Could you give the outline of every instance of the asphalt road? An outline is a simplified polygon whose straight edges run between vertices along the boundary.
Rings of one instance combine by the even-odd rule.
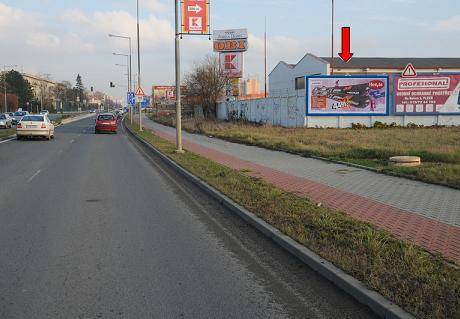
[[[0,145],[0,319],[22,318],[230,318],[373,318],[373,314],[236,217],[169,170],[159,161],[148,156],[121,130],[118,135],[93,135],[93,119],[86,119],[58,128],[55,141],[9,141]]]

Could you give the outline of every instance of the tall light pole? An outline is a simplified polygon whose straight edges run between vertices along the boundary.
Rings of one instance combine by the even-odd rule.
[[[127,68],[127,73],[126,76],[127,74],[128,87],[127,85],[129,91],[130,89],[129,73],[129,65],[125,64],[115,64],[116,66],[125,67]]]
[[[137,50],[138,58],[137,62],[138,66],[138,86],[140,89],[141,85],[141,73],[140,54],[140,44],[139,25],[139,0],[137,0]],[[140,102],[139,103],[139,130],[142,131],[142,106]]]
[[[4,103],[5,113],[9,112],[8,111],[7,102],[7,92],[6,75],[6,69],[9,68],[14,68],[18,66],[16,65],[4,65],[3,67],[4,75],[3,73],[4,85]]]
[[[181,118],[181,98],[180,75],[180,30],[179,11],[178,0],[174,0],[175,4],[175,62],[176,94],[176,152],[181,153],[183,152],[182,145]]]
[[[331,58],[330,67],[331,69],[330,72],[332,76],[334,73],[334,26],[335,28],[334,23],[334,0],[332,0],[332,8],[331,30]]]
[[[131,37],[118,35],[110,34],[109,33],[109,37],[112,37],[125,39],[129,40],[129,89],[131,92],[133,88],[132,81],[132,50],[131,41]]]

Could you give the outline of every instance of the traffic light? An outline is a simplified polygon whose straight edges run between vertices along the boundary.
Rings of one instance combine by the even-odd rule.
[[[110,82],[110,87],[113,88],[116,86],[112,83],[114,82]]]
[[[91,92],[95,91],[94,90],[94,87],[92,85],[91,87]]]

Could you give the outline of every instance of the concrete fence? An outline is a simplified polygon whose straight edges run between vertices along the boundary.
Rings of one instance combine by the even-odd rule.
[[[220,103],[217,109],[218,119],[222,120],[241,119],[257,123],[268,123],[275,125],[286,127],[320,127],[347,128],[351,127],[352,123],[359,123],[369,127],[373,125],[376,121],[389,124],[394,123],[401,126],[406,126],[411,123],[419,125],[429,126],[438,125],[456,126],[460,125],[460,115],[404,115],[370,116],[366,115],[362,116],[306,116],[306,99],[304,94],[286,96],[272,97],[265,99],[260,99],[240,101],[232,101]]]

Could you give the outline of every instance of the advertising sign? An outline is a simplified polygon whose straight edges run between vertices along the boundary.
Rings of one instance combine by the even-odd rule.
[[[244,52],[248,50],[248,34],[247,29],[233,29],[231,30],[215,30],[213,33],[213,40],[214,38],[213,46],[215,52]]]
[[[306,76],[306,102],[308,115],[387,115],[389,102],[388,89],[388,76]]]
[[[209,34],[209,0],[182,0],[182,33],[189,34]]]
[[[241,78],[243,75],[243,53],[241,52],[235,52],[233,53],[220,53],[219,57],[220,61],[221,68],[226,76],[230,78]]]
[[[414,78],[403,78],[397,75],[394,80],[394,100],[395,108],[394,112],[397,114],[418,114],[422,115],[445,114],[460,114],[460,74],[419,75]]]
[[[176,98],[175,90],[175,86],[154,86],[153,89],[153,98],[155,103],[168,102],[175,102]]]

